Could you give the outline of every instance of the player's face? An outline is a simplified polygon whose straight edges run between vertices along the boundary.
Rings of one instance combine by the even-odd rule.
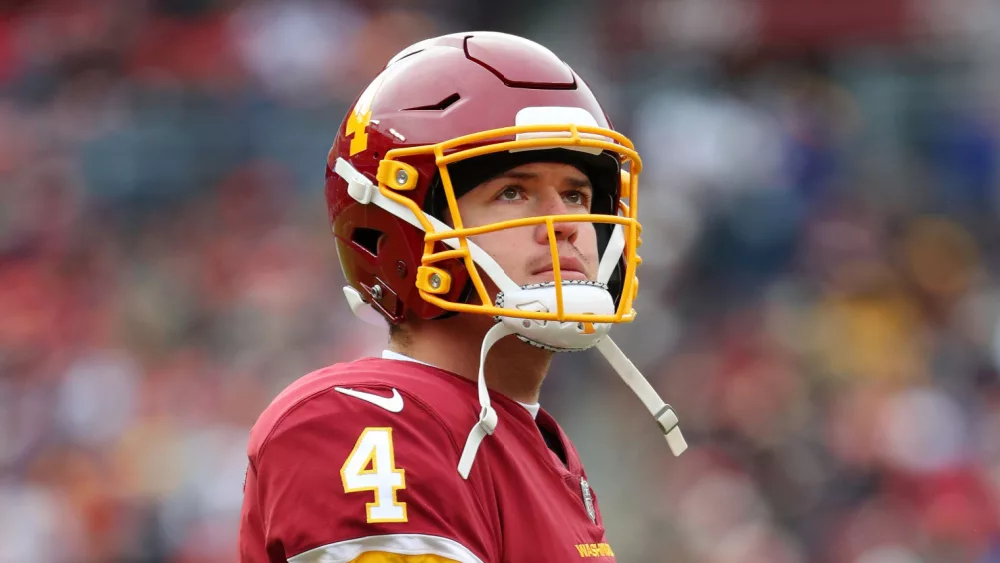
[[[589,214],[593,192],[589,178],[575,167],[566,164],[541,162],[522,165],[479,185],[457,201],[464,227],[474,227],[506,220],[546,215]],[[514,282],[523,285],[554,280],[553,265],[546,226],[542,224],[490,232],[470,238],[492,256]],[[562,279],[569,280],[595,280],[598,267],[598,253],[596,231],[592,223],[554,223]]]

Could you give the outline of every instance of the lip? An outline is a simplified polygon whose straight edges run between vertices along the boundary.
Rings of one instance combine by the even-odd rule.
[[[563,279],[568,279],[585,280],[589,279],[586,273],[583,265],[581,261],[572,257],[561,257],[559,261],[560,272]],[[534,275],[541,275],[554,272],[551,263],[531,273]]]

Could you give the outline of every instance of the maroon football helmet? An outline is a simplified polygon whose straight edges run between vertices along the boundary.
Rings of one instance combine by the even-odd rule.
[[[639,243],[634,188],[630,204],[618,205],[624,179],[626,193],[637,182],[641,164],[629,140],[613,131],[607,116],[591,91],[569,66],[544,47],[520,37],[492,32],[450,34],[418,43],[397,54],[358,99],[343,122],[327,162],[326,198],[345,278],[354,292],[392,323],[401,322],[408,311],[420,318],[433,319],[453,310],[497,315],[489,300],[477,311],[461,307],[479,286],[476,273],[470,281],[468,259],[463,256],[426,259],[449,248],[437,241],[427,253],[426,231],[376,205],[361,204],[349,191],[349,182],[336,171],[340,158],[384,192],[409,199],[422,212],[439,217],[455,198],[463,178],[467,184],[533,159],[562,160],[581,167],[605,194],[593,204],[594,222],[616,217],[625,242],[609,282],[622,314],[610,322],[629,322],[635,316],[631,306],[638,283],[634,280],[638,256],[629,264],[629,241]],[[547,150],[510,152],[529,142]],[[557,125],[550,131],[536,130],[542,125]],[[401,174],[407,177],[405,185],[396,183]],[[456,208],[450,215],[459,222]],[[440,174],[446,164],[449,174]]]

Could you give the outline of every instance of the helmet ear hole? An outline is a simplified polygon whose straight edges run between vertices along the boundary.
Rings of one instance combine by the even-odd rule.
[[[351,239],[353,243],[363,248],[373,256],[377,257],[379,252],[379,244],[385,234],[379,230],[362,227],[356,227],[353,232]]]

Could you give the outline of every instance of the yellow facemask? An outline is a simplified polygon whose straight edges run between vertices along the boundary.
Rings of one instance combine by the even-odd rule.
[[[636,252],[641,243],[641,226],[637,218],[638,198],[638,179],[642,168],[641,160],[629,138],[609,129],[583,125],[522,125],[475,133],[436,144],[390,150],[380,163],[377,175],[379,194],[409,211],[426,233],[423,254],[415,283],[423,300],[447,311],[545,321],[589,323],[629,323],[637,316],[633,307],[639,285],[636,271],[642,260]],[[448,165],[471,158],[508,151],[536,150],[554,148],[610,152],[616,154],[622,167],[617,215],[588,213],[584,214],[544,215],[497,222],[472,228],[464,227]],[[536,311],[493,305],[476,265],[479,265],[502,290],[509,288],[512,283],[493,261],[469,241],[469,237],[512,228],[545,224],[547,228],[555,281],[556,306],[554,311]],[[620,298],[613,314],[574,313],[566,310],[563,297],[563,282],[560,270],[555,224],[565,222],[610,224],[615,226],[596,281],[606,285],[614,268],[622,259],[625,267]],[[426,213],[412,200],[401,193],[416,188],[418,177],[416,169],[405,162],[406,157],[433,155],[438,169],[453,227]],[[451,258],[463,260],[481,304],[460,303],[443,298],[452,288],[451,274],[435,265]],[[452,249],[435,252],[436,243],[444,243]],[[498,139],[511,137],[517,140],[483,144]]]

